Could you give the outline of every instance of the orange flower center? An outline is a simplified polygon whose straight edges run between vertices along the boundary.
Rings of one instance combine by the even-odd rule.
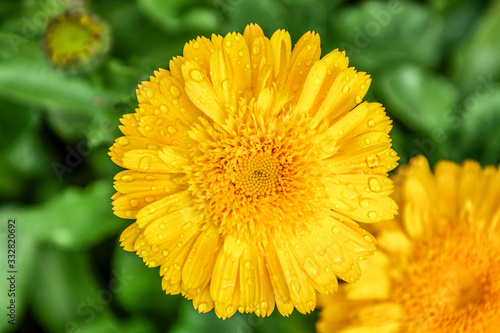
[[[414,243],[414,252],[408,263],[403,275],[395,287],[394,300],[402,305],[407,316],[405,321],[407,326],[405,332],[495,332],[500,324],[500,251],[493,238],[484,232],[462,231],[450,230],[440,235]]]
[[[306,138],[314,134],[305,122],[283,126],[283,119],[271,120],[268,124],[259,126],[252,125],[252,120],[244,114],[230,126],[220,129],[209,131],[214,140],[202,144],[198,154],[194,159],[196,165],[188,178],[197,204],[202,209],[209,223],[217,225],[221,234],[231,233],[255,235],[257,240],[262,239],[263,235],[275,229],[289,228],[291,232],[297,232],[305,225],[304,218],[320,210],[318,196],[322,193],[319,168],[314,147]]]

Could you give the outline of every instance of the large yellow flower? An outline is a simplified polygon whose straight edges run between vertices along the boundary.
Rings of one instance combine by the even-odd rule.
[[[243,35],[236,33],[193,40],[185,46],[183,56],[170,60],[170,71],[161,69],[137,90],[139,106],[135,113],[123,116],[121,129],[125,136],[117,139],[110,152],[114,162],[127,169],[115,176],[114,214],[124,218],[137,220],[122,233],[121,243],[126,251],[135,251],[150,267],[161,266],[162,288],[169,294],[182,294],[193,301],[194,307],[203,313],[214,308],[219,317],[228,318],[238,311],[268,316],[276,306],[282,315],[289,315],[295,308],[302,313],[308,313],[316,307],[316,292],[333,294],[337,289],[337,276],[348,281],[356,281],[360,273],[358,262],[375,250],[375,240],[353,221],[373,222],[393,217],[398,206],[388,197],[393,186],[386,173],[395,167],[397,159],[388,134],[392,124],[379,103],[361,103],[371,81],[368,75],[348,67],[348,61],[343,52],[335,50],[320,59],[320,39],[316,33],[306,33],[292,49],[290,35],[281,29],[268,40],[258,25],[248,25]]]
[[[394,195],[401,209],[401,214],[399,219],[375,225],[381,250],[367,260],[362,277],[356,284],[342,287],[337,295],[321,297],[323,308],[317,327],[319,332],[360,333],[426,332],[431,333],[466,332],[489,333],[498,332],[500,327],[500,170],[493,167],[482,169],[477,162],[467,161],[462,166],[449,162],[438,162],[433,175],[425,158],[420,156],[412,160],[410,166],[401,170],[396,178],[396,189]]]

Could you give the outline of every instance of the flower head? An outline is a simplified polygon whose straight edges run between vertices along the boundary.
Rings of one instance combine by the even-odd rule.
[[[412,160],[409,167],[401,169],[397,176],[394,196],[400,207],[401,213],[398,219],[377,225],[377,237],[381,250],[367,260],[362,277],[358,283],[341,288],[337,295],[322,297],[323,308],[318,326],[319,332],[430,332],[497,332],[500,325],[500,170],[492,167],[482,169],[477,162],[467,161],[462,166],[449,162],[438,162],[433,175],[425,158],[420,156]]]
[[[100,57],[106,53],[109,47],[110,34],[106,23],[94,15],[72,12],[68,12],[52,19],[47,26],[43,40],[43,47],[47,55],[54,66],[70,70],[86,70],[96,65],[100,59]]]
[[[282,315],[289,315],[294,308],[303,313],[311,312],[316,306],[316,292],[333,294],[337,289],[337,276],[349,282],[357,280],[360,272],[358,262],[375,250],[375,240],[353,221],[373,222],[393,217],[398,206],[388,197],[393,186],[386,173],[396,166],[397,154],[392,150],[388,133],[392,124],[379,103],[361,103],[371,81],[367,75],[348,67],[348,61],[343,52],[333,51],[320,59],[320,42],[318,34],[306,33],[292,49],[290,35],[281,29],[268,40],[258,25],[248,25],[243,35],[236,33],[193,40],[185,46],[183,56],[171,59],[169,71],[161,69],[137,90],[139,106],[135,113],[123,116],[121,129],[125,136],[117,139],[110,152],[113,161],[126,169],[115,177],[114,211],[117,216],[137,220],[122,233],[121,243],[125,250],[134,251],[151,267],[160,266],[163,289],[169,294],[182,294],[193,301],[194,307],[203,313],[214,308],[217,315],[225,319],[238,311],[268,316],[276,306]]]

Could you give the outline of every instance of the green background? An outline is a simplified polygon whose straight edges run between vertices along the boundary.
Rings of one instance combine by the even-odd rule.
[[[393,142],[403,164],[416,154],[426,155],[431,163],[444,159],[460,162],[471,157],[484,165],[500,163],[500,33],[500,1],[429,0],[425,1],[402,1],[260,0],[181,0],[93,1],[87,3],[88,9],[107,21],[112,33],[111,50],[98,67],[84,74],[68,74],[52,68],[39,47],[47,19],[66,10],[64,0],[1,0],[0,5],[0,233],[1,244],[0,271],[0,331],[89,332],[313,332],[317,314],[301,315],[295,311],[290,318],[282,318],[276,309],[270,319],[238,314],[223,322],[212,313],[198,314],[188,301],[179,296],[165,296],[161,289],[158,270],[146,268],[139,257],[118,248],[118,235],[130,222],[116,217],[111,213],[112,177],[120,170],[107,156],[108,148],[119,134],[118,120],[122,114],[133,112],[136,106],[135,88],[159,67],[167,68],[171,57],[181,54],[184,43],[197,36],[240,31],[251,21],[260,24],[268,37],[279,27],[290,31],[294,43],[308,29],[321,33],[323,55],[335,48],[346,50],[351,65],[372,75],[374,81],[366,99],[383,103],[394,122]],[[16,267],[18,271],[16,285],[17,322],[15,326],[7,324],[7,219],[16,219]]]

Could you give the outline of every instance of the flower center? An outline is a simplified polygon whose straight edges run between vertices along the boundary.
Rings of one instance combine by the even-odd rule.
[[[403,274],[395,285],[394,301],[402,305],[407,315],[406,322],[408,332],[489,332],[492,327],[497,327],[500,310],[500,250],[493,239],[489,239],[483,232],[449,230],[441,235],[419,241],[414,246],[414,253],[403,270]]]
[[[280,171],[282,168],[278,161],[270,154],[263,152],[240,159],[241,163],[237,165],[237,174],[235,184],[237,189],[239,189],[241,193],[247,196],[257,195],[266,196],[276,193],[277,190],[281,182],[280,179]]]

